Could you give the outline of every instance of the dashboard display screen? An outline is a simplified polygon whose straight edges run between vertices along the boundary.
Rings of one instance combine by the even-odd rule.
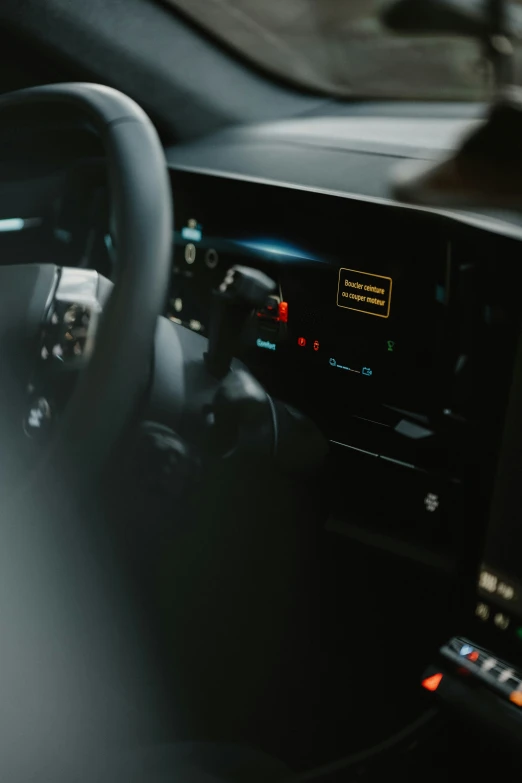
[[[429,406],[429,400],[446,379],[438,358],[445,331],[448,296],[448,247],[446,241],[417,236],[405,219],[378,204],[363,203],[335,196],[177,171],[173,183],[176,212],[175,257],[168,313],[172,319],[206,335],[213,292],[233,264],[251,265],[267,273],[276,283],[276,292],[258,312],[253,314],[241,339],[239,356],[261,379],[292,393],[292,400],[302,405],[313,400],[314,409],[334,399],[361,398],[406,405]]]

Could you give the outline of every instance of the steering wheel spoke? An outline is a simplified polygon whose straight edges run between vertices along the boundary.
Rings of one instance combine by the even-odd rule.
[[[72,83],[33,88],[0,96],[0,130],[16,131],[17,124],[30,122],[36,134],[40,123],[61,122],[69,111],[72,124],[88,125],[103,145],[111,209],[111,231],[117,252],[114,286],[94,271],[35,264],[0,266],[0,437],[3,446],[0,461],[0,482],[14,475],[18,483],[23,481],[23,470],[31,467],[40,453],[42,466],[67,466],[68,470],[81,476],[83,481],[96,480],[134,415],[147,388],[151,372],[157,319],[163,308],[170,275],[172,236],[172,196],[165,158],[158,135],[145,113],[129,98],[110,88],[92,84]]]
[[[63,268],[57,270],[56,283],[43,317],[40,335],[37,345],[34,368],[28,387],[29,398],[27,414],[24,419],[24,431],[29,437],[41,439],[48,435],[56,419],[64,409],[76,385],[79,374],[86,366],[94,350],[95,340],[103,307],[108,298],[112,284],[93,270]]]

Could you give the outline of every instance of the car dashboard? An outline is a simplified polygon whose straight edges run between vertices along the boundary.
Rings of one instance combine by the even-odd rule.
[[[395,168],[405,160],[436,160],[453,150],[461,138],[478,127],[483,106],[381,107],[376,114],[313,116],[226,131],[167,150],[172,178],[176,228],[172,284],[166,315],[192,329],[207,333],[212,291],[232,264],[248,264],[263,270],[276,281],[276,292],[265,308],[255,313],[238,341],[238,354],[271,394],[309,415],[331,442],[324,497],[324,529],[335,539],[343,538],[396,558],[397,566],[387,574],[391,596],[406,560],[433,574],[431,596],[417,597],[424,613],[438,605],[445,635],[451,627],[514,663],[521,658],[522,614],[518,606],[522,583],[510,543],[519,535],[515,509],[519,506],[516,476],[520,449],[505,442],[518,425],[511,412],[522,405],[516,386],[519,349],[521,271],[517,262],[522,235],[520,214],[503,210],[423,208],[397,202],[390,194]],[[443,583],[448,584],[451,597],[445,604]]]
[[[261,269],[275,281],[276,289],[263,308],[253,312],[237,343],[237,355],[271,395],[311,417],[330,441],[324,493],[324,529],[327,535],[347,538],[448,576],[454,600],[443,625],[459,634],[442,650],[451,649],[454,676],[463,677],[459,656],[464,654],[481,663],[470,673],[519,711],[522,676],[514,674],[507,687],[504,678],[522,658],[522,583],[515,549],[521,535],[517,512],[521,499],[517,470],[522,467],[519,444],[521,389],[519,375],[522,271],[519,264],[520,236],[516,216],[421,209],[387,200],[181,166],[171,168],[176,226],[170,295],[165,309],[169,320],[208,336],[213,293],[230,267],[239,264]],[[426,604],[437,603],[437,580]],[[481,671],[486,666],[498,666],[493,677]]]
[[[262,269],[276,282],[276,292],[263,308],[253,314],[238,342],[238,355],[270,393],[309,415],[322,429],[332,445],[329,498],[329,525],[352,529],[359,524],[366,535],[372,532],[415,548],[419,557],[441,563],[454,556],[463,522],[477,506],[476,482],[484,489],[492,482],[494,466],[490,458],[498,444],[503,426],[497,412],[506,405],[518,337],[520,276],[516,266],[518,241],[439,215],[343,195],[180,170],[171,173],[176,213],[175,247],[170,296],[165,312],[172,321],[207,335],[212,294],[229,268],[237,263]]]
[[[175,212],[171,285],[164,313],[168,320],[207,337],[213,292],[232,265],[246,265],[262,270],[275,281],[275,291],[262,308],[252,314],[242,334],[237,336],[237,355],[270,394],[309,416],[321,428],[331,446],[325,481],[324,529],[461,579],[465,584],[459,611],[462,624],[481,640],[507,650],[520,644],[518,615],[501,593],[484,596],[480,574],[487,573],[522,596],[506,546],[505,522],[490,519],[519,342],[522,271],[517,263],[522,235],[519,215],[496,212],[429,209],[400,204],[386,195],[394,165],[406,158],[436,158],[477,120],[404,119],[307,120],[221,132],[213,137],[167,149]],[[106,176],[93,148],[83,162],[58,165],[24,183],[2,185],[0,196],[0,253],[3,258],[94,267],[110,278],[118,240],[111,233]]]

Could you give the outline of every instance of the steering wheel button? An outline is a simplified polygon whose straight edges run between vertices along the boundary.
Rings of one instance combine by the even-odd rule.
[[[77,315],[76,306],[73,305],[67,309],[63,317],[64,324],[68,327],[74,325],[77,319]]]
[[[76,329],[87,329],[89,325],[91,312],[90,308],[84,305],[74,303],[67,307],[63,316],[63,323],[67,330],[73,331]]]
[[[24,429],[26,434],[30,437],[38,437],[49,430],[52,419],[52,412],[50,404],[45,397],[38,397],[31,401],[29,410],[24,422]]]

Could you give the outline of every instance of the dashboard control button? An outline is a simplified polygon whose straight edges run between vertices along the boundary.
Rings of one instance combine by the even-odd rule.
[[[427,690],[431,692],[436,691],[440,684],[443,678],[443,674],[439,672],[423,679],[422,686]]]
[[[506,615],[502,613],[498,613],[494,615],[493,621],[496,627],[501,630],[505,630],[509,627],[510,623],[510,618]]]
[[[475,609],[475,616],[479,618],[481,621],[486,622],[490,617],[490,607],[486,604],[482,602],[478,602]]]
[[[482,662],[481,669],[483,672],[487,672],[493,669],[497,664],[497,660],[494,658],[490,657],[486,657],[484,661]],[[500,676],[498,679],[499,679],[500,682]]]
[[[188,243],[185,248],[184,256],[187,264],[191,265],[195,262],[196,258],[196,246],[192,243]]]
[[[424,499],[424,505],[427,512],[433,513],[437,511],[439,507],[440,501],[438,494],[432,493],[433,492],[428,492]]]
[[[503,672],[505,668],[504,664],[496,662],[498,663],[492,668],[490,672],[491,676],[495,679],[497,683],[499,682],[499,678],[500,676]]]
[[[36,397],[31,400],[29,410],[24,421],[24,431],[30,437],[39,437],[48,430],[52,421],[52,412],[50,404],[45,397]]]
[[[91,308],[77,303],[73,303],[67,307],[63,315],[63,324],[67,330],[73,330],[76,332],[85,330],[89,327],[91,315]]]
[[[499,683],[506,683],[514,678],[514,673],[513,669],[507,668],[503,668],[503,669],[499,675],[498,678]]]
[[[284,323],[288,323],[288,303],[285,301],[280,301],[278,308],[279,322]]]
[[[454,493],[449,485],[443,482],[437,477],[424,472],[412,463],[408,463],[380,454],[379,461],[381,467],[379,479],[374,481],[374,496],[371,503],[375,509],[380,505],[380,512],[385,518],[388,531],[393,530],[392,521],[401,535],[407,535],[411,530],[417,541],[432,542],[435,536],[441,541],[446,537],[448,515],[454,501]],[[426,504],[427,497],[432,510],[428,510]]]
[[[516,690],[512,691],[509,697],[510,702],[514,704],[519,707],[522,707],[522,691]]]
[[[281,304],[279,297],[271,295],[273,296],[268,296],[266,302],[256,311],[257,318],[261,319],[262,322],[276,325],[281,321],[280,314],[280,308]],[[286,310],[286,316],[288,313]]]
[[[77,315],[76,307],[77,306],[73,305],[67,309],[64,314],[63,319],[65,326],[70,327],[74,326],[76,321]]]
[[[522,676],[509,664],[497,659],[488,651],[471,644],[466,640],[455,637],[440,649],[441,656],[454,665],[458,674],[465,674],[474,677],[485,686],[492,690],[503,699],[509,699],[518,706],[522,706]],[[514,692],[520,695],[513,696]]]
[[[214,248],[210,248],[206,251],[205,258],[205,262],[206,266],[210,269],[215,269],[219,262],[219,257],[217,252]]]

